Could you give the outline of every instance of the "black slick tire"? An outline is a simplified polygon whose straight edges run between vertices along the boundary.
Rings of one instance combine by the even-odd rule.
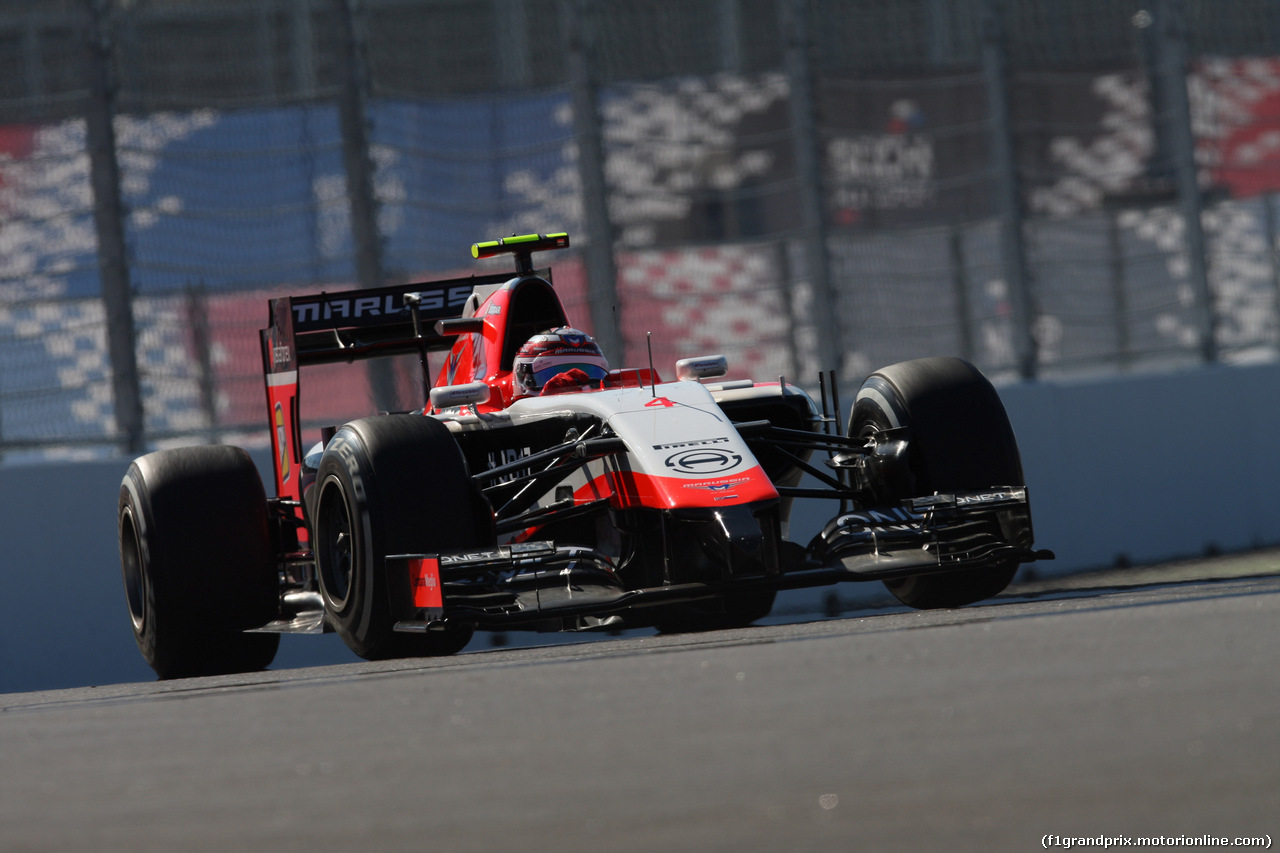
[[[1025,485],[1016,439],[995,387],[974,366],[958,358],[937,357],[907,361],[877,370],[865,380],[855,400],[849,423],[850,435],[866,435],[896,427],[908,427],[912,484],[911,494],[894,495],[899,498],[1000,485]],[[1019,564],[1011,562],[963,572],[911,576],[884,582],[891,593],[906,605],[921,609],[958,607],[992,597],[1005,589],[1016,573]]]
[[[262,670],[273,661],[279,642],[278,633],[243,633],[272,621],[278,612],[279,581],[269,534],[266,500],[260,475],[245,450],[228,446],[201,446],[160,451],[140,457],[131,464],[121,486],[118,505],[118,536],[124,585],[135,638],[143,656],[161,679]]]
[[[358,420],[344,425],[327,445],[317,473],[315,528],[317,568],[328,621],[354,653],[369,660],[458,653],[470,640],[475,628],[463,623],[442,632],[396,633],[384,557],[396,554],[423,553],[490,544],[494,541],[491,512],[470,477],[459,446],[442,422],[420,415],[388,415]]]

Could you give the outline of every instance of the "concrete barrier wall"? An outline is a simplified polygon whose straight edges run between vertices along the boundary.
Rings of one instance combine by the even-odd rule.
[[[1046,573],[1112,566],[1120,558],[1135,564],[1266,546],[1280,542],[1280,502],[1275,491],[1280,478],[1280,366],[1272,364],[1242,367],[1216,367],[1169,374],[1088,381],[1025,384],[1000,390],[1018,437],[1031,496],[1038,544],[1056,550],[1058,562],[1043,565]]]
[[[1280,420],[1280,366],[1210,367],[1170,374],[1007,386],[1000,390],[1019,440],[1032,498],[1038,545],[1056,550],[1059,560],[1031,567],[1042,575],[1109,567],[1121,559],[1137,564],[1280,543],[1280,504],[1273,485],[1280,481],[1280,444],[1274,439]],[[152,679],[153,675],[136,651],[128,622],[118,564],[115,523],[117,493],[128,461],[0,467],[0,526],[5,540],[0,557],[0,693]],[[277,668],[355,660],[335,636],[284,636]],[[797,536],[826,520],[805,514],[794,521]],[[270,464],[258,454],[260,468]]]

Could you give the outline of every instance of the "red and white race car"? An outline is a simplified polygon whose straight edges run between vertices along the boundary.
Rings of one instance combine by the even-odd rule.
[[[787,382],[725,381],[726,360],[718,355],[681,359],[667,382],[651,367],[611,369],[592,339],[573,328],[546,270],[534,270],[532,253],[569,246],[567,234],[507,238],[472,246],[475,258],[512,254],[516,270],[429,283],[274,299],[261,337],[277,496],[269,498],[247,452],[225,445],[151,452],[131,463],[119,497],[119,546],[130,615],[140,650],[161,677],[257,670],[272,662],[281,632],[337,631],[356,654],[369,659],[457,653],[478,629],[581,630],[641,626],[686,631],[746,625],[769,614],[778,590],[863,580],[881,580],[907,606],[957,607],[1000,593],[1022,563],[1053,556],[1034,549],[1031,517],[1016,440],[996,391],[974,366],[955,358],[927,358],[888,366],[865,377],[846,421],[824,388],[820,402]],[[368,417],[323,430],[321,443],[304,451],[299,410],[301,367],[405,353],[419,354],[427,398],[419,411]],[[789,514],[796,499],[824,501],[830,521],[807,543],[788,539]],[[446,352],[433,383],[426,365],[431,352]]]

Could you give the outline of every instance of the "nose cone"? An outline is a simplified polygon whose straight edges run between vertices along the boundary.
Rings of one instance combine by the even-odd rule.
[[[701,555],[709,565],[712,574],[724,578],[777,573],[778,567],[778,554],[777,543],[779,535],[776,512],[770,506],[756,505],[725,506],[707,510],[704,519],[697,526],[697,546]]]

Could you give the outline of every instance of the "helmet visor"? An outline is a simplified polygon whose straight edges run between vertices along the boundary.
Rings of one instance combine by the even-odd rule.
[[[535,363],[533,374],[537,388],[542,388],[549,380],[558,375],[574,369],[578,369],[584,372],[591,380],[596,381],[604,379],[608,374],[608,369],[597,363],[566,361],[543,366]]]

